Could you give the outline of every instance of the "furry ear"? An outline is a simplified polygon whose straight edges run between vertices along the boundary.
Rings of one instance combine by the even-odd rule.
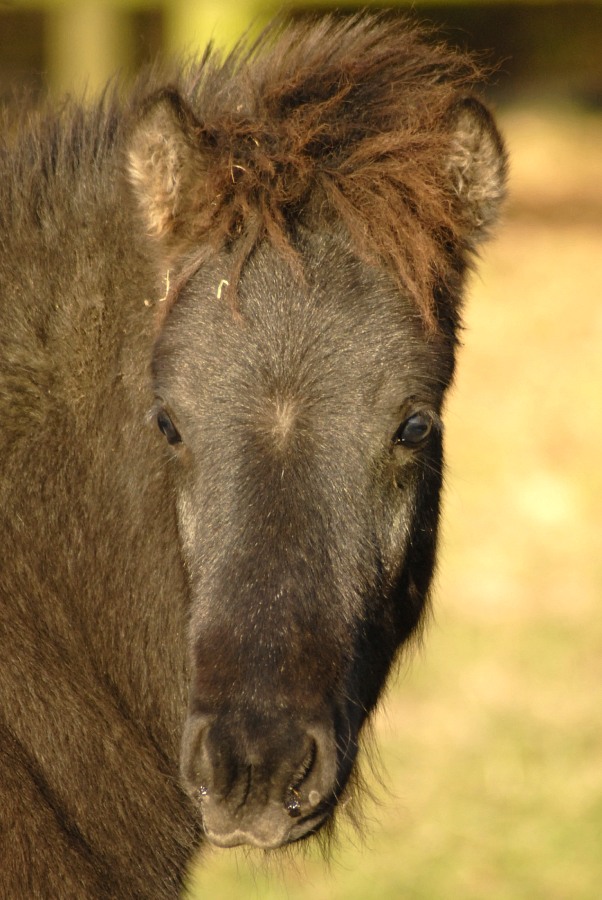
[[[203,201],[197,196],[204,180],[204,155],[199,145],[202,127],[176,90],[166,89],[151,97],[142,110],[131,134],[127,150],[129,179],[134,188],[147,232],[159,240],[167,258],[177,253],[185,239],[187,222],[196,204]]]
[[[505,194],[507,167],[507,157],[503,142],[491,115],[484,105],[470,96],[454,104],[450,112],[452,139],[451,151],[448,161],[448,171],[450,175],[456,212],[465,238],[469,246],[474,246],[486,238],[489,230],[496,220]]]

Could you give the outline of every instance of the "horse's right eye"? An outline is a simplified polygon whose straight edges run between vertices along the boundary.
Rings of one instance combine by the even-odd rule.
[[[160,409],[157,413],[156,418],[158,426],[170,445],[174,445],[182,442],[182,439],[178,431],[169,415],[164,409]]]

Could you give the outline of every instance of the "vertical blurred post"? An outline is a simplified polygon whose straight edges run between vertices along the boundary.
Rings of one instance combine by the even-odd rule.
[[[268,0],[209,0],[171,0],[164,5],[165,48],[168,53],[189,55],[197,52],[205,47],[209,41],[213,41],[219,47],[231,48],[240,36],[247,30],[258,31],[266,24],[275,6]]]
[[[51,92],[58,94],[69,92],[81,93],[84,89],[89,97],[99,92],[110,77],[127,66],[130,53],[130,37],[127,15],[114,4],[105,0],[65,0],[65,2],[50,5],[47,21],[47,64]]]

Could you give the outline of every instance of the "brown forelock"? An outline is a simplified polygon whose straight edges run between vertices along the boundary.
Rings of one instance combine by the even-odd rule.
[[[245,259],[257,240],[265,236],[299,269],[291,237],[292,228],[311,201],[315,208],[317,196],[345,223],[357,251],[364,259],[385,265],[399,284],[412,293],[427,324],[434,325],[433,290],[463,248],[445,168],[451,141],[447,110],[481,75],[471,56],[435,42],[428,31],[398,17],[379,16],[327,17],[311,24],[297,24],[282,31],[271,25],[253,47],[239,46],[224,60],[210,51],[201,67],[191,68],[180,87],[195,111],[199,123],[194,136],[204,153],[206,170],[189,209],[186,231],[206,240],[217,250],[243,234],[243,251],[231,279],[236,282]]]

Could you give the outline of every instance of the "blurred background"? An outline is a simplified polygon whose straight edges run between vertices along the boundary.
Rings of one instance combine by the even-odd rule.
[[[402,663],[375,722],[374,776],[365,766],[375,799],[364,799],[365,837],[344,824],[329,864],[313,849],[295,858],[272,861],[240,851],[207,851],[191,876],[190,898],[260,898],[264,900],[457,900],[600,900],[602,891],[602,4],[595,2],[443,2],[399,4],[395,8],[437,25],[451,42],[489,53],[487,60],[501,64],[487,93],[512,152],[510,194],[504,220],[471,282],[457,383],[447,409],[448,470],[440,566],[434,597],[435,614],[422,650]],[[117,69],[127,78],[156,54],[193,53],[211,39],[230,46],[247,26],[257,29],[283,4],[257,0],[0,0],[0,100],[5,103],[23,85],[33,94],[96,91]],[[295,17],[333,8],[332,4],[300,1],[284,8]],[[341,4],[341,15],[355,7]]]

